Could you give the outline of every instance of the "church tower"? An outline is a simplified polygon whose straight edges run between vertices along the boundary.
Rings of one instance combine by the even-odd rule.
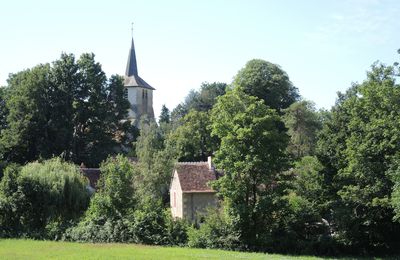
[[[156,90],[142,79],[138,74],[135,50],[134,45],[133,37],[132,36],[131,48],[129,52],[125,75],[124,84],[126,88],[127,92],[127,96],[130,103],[130,106],[128,118],[130,120],[137,126],[139,126],[140,119],[143,115],[147,115],[148,119],[154,119],[153,100],[153,90]]]

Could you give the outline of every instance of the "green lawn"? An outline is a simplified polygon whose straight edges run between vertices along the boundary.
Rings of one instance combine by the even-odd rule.
[[[26,240],[6,239],[0,239],[0,259],[129,259],[221,259],[320,259],[315,257],[298,257],[278,255],[253,253],[246,253],[218,250],[196,249],[172,247],[149,246],[130,244],[100,244],[78,243]]]
[[[5,239],[0,240],[0,259],[163,259],[255,259],[321,259],[323,258],[304,256],[288,256],[272,254],[251,253],[247,253],[217,250],[195,249],[170,247],[147,246],[132,244],[101,244],[79,243],[43,241]]]

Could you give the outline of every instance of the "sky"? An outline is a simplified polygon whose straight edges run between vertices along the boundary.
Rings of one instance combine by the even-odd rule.
[[[139,75],[156,89],[154,96],[154,114],[159,115],[163,103],[171,110],[182,101],[191,89],[198,89],[202,82],[224,82],[229,84],[240,69],[251,59],[262,59],[279,65],[285,71],[304,99],[314,101],[317,108],[329,109],[335,102],[338,91],[345,91],[354,82],[363,82],[372,63],[378,60],[389,65],[400,59],[397,51],[400,47],[400,0],[339,0],[335,1],[287,0],[276,1],[262,0],[221,0],[117,1],[85,1],[81,0],[55,1],[38,0],[34,1],[0,1],[0,86],[5,86],[8,75],[42,63],[51,62],[59,58],[62,52],[73,53],[77,57],[86,52],[93,52],[107,75],[124,74],[131,41],[131,22],[135,23],[133,31]]]

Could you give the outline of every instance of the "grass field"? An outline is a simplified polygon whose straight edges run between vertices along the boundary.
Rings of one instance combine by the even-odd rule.
[[[297,260],[304,259],[323,259],[323,258],[308,256],[292,256],[272,254],[250,253],[236,252],[220,250],[197,249],[173,247],[150,246],[131,244],[101,244],[79,243],[27,240],[19,239],[0,239],[0,259],[93,259],[158,259],[162,260],[167,259],[285,259],[289,260],[293,259]],[[354,258],[340,258],[343,260],[356,259]],[[362,258],[365,259],[379,259],[377,258]],[[400,259],[395,257],[387,259]],[[328,258],[331,259],[339,259],[337,258]]]
[[[79,243],[43,241],[5,239],[0,240],[0,259],[163,259],[255,259],[321,259],[323,258],[304,256],[288,256],[272,254],[250,253],[234,252],[230,251],[168,247],[149,246],[130,244],[101,244]]]

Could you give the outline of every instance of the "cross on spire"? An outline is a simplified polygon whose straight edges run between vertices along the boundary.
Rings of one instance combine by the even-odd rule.
[[[131,24],[131,36],[133,39],[133,21]]]

